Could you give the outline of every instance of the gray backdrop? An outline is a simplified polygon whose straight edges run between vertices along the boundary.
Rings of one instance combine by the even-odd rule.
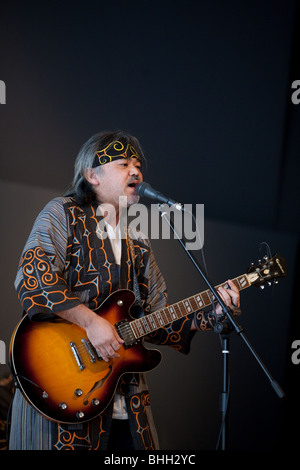
[[[149,163],[145,178],[154,187],[184,203],[205,205],[205,254],[210,277],[216,283],[245,272],[251,262],[261,258],[260,242],[268,242],[273,252],[278,252],[288,261],[289,275],[277,287],[261,292],[253,287],[242,293],[243,314],[241,321],[250,340],[272,373],[288,394],[284,404],[279,400],[240,338],[232,334],[230,359],[231,399],[229,419],[230,447],[234,449],[263,449],[290,448],[297,440],[299,370],[291,361],[291,342],[300,337],[297,298],[299,227],[299,107],[291,102],[291,83],[299,78],[299,2],[288,0],[242,2],[234,1],[110,1],[68,3],[2,2],[0,24],[0,79],[6,83],[6,104],[0,106],[1,204],[1,293],[0,338],[8,347],[10,335],[21,313],[13,283],[20,254],[37,213],[50,198],[63,192],[71,179],[74,160],[79,148],[88,137],[99,130],[122,128],[136,135],[140,140]],[[220,427],[219,394],[221,389],[222,362],[219,338],[212,331],[195,336],[190,356],[185,357],[171,350],[163,349],[164,363],[149,375],[154,410],[162,449],[214,449]],[[174,302],[204,289],[203,283],[177,242],[153,240],[153,247],[168,284],[170,301]],[[0,365],[3,375],[8,365]]]

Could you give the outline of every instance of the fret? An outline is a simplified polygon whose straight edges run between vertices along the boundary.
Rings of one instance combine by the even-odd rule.
[[[200,309],[204,307],[205,306],[204,304],[204,300],[203,302],[202,296],[201,294],[197,294],[194,298],[195,298],[195,302],[196,301],[198,306]]]
[[[169,312],[171,317],[171,321],[176,321],[174,320],[178,319],[178,317],[176,313],[175,306],[173,307],[174,306],[170,306],[169,308],[168,306],[168,310]]]
[[[130,322],[130,325],[133,330],[135,337],[135,338],[139,338],[141,336],[138,329],[137,324],[137,320],[135,320]]]
[[[165,308],[164,308],[162,312],[163,312],[164,325],[165,325],[171,322],[169,315],[169,308],[167,307]]]
[[[249,286],[250,286],[250,283],[247,276],[246,275],[242,275],[244,276],[241,276],[237,278],[236,279],[237,283],[238,281],[239,286],[238,286],[240,290],[244,289]]]
[[[167,322],[166,312],[166,308],[160,311],[160,317],[163,323],[164,326]]]
[[[157,320],[157,316],[156,316],[155,312],[153,312],[148,315],[149,319],[150,322],[153,330],[155,330],[159,328],[159,324]]]
[[[198,306],[198,305],[195,299],[195,296],[194,296],[192,297],[191,297],[188,299],[189,301],[193,312],[197,311],[199,309]]]
[[[144,329],[145,329],[147,335],[150,331],[151,332],[148,322],[147,317],[149,316],[143,316],[145,317],[141,317],[141,319],[140,319],[143,324]]]
[[[247,274],[240,276],[232,280],[236,287],[240,290],[245,289],[245,288],[250,286],[251,284],[249,281]],[[226,281],[225,283],[218,285],[217,288],[219,287],[228,288],[228,285]]]
[[[154,316],[152,313],[148,315],[147,318],[149,321],[151,325],[152,329],[152,331],[156,330],[157,328],[156,322],[155,321]]]
[[[214,299],[214,296],[208,291],[210,290],[207,290],[202,293],[202,298],[205,306],[207,306],[211,304],[212,302],[211,298]]]
[[[164,324],[165,324],[160,311],[159,311],[155,313],[155,315],[158,321],[158,327],[164,326]]]
[[[225,289],[229,288],[228,287],[227,282],[220,284],[216,286],[216,290],[221,287]],[[238,288],[238,285],[235,286]]]
[[[134,322],[137,326],[138,332],[138,336],[141,337],[146,335],[146,332],[144,330],[143,325],[142,325],[140,320],[142,319],[137,319],[139,320],[135,320]]]
[[[176,313],[176,319],[178,319],[182,317],[181,311],[178,303],[177,303],[173,305]]]
[[[180,310],[180,318],[186,315],[186,310],[184,305],[182,301],[180,301],[179,303],[178,301],[178,305]]]
[[[188,314],[192,313],[194,311],[189,298],[187,299],[186,299],[183,301],[184,303],[185,308],[187,313]]]
[[[139,319],[131,321],[131,325],[136,338],[140,338],[183,317],[202,309],[212,304],[214,297],[208,289],[200,293],[173,304],[173,305],[164,308],[156,312],[153,312]],[[247,273],[232,280],[239,290],[245,289],[251,285]],[[228,288],[227,281],[215,287],[216,291],[220,287]]]

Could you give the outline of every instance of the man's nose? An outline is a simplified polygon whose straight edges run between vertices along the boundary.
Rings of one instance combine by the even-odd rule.
[[[141,173],[139,168],[132,164],[132,165],[129,166],[129,172],[130,176],[136,176],[140,178],[141,177]]]

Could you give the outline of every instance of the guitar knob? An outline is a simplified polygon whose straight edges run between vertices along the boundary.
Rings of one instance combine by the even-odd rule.
[[[83,393],[83,391],[82,390],[78,388],[79,389],[76,389],[74,393],[76,395],[74,396],[80,397]]]
[[[82,411],[78,411],[76,414],[76,417],[80,419],[82,419],[84,417],[84,413]]]
[[[67,408],[67,404],[65,402],[61,402],[59,405],[59,408],[63,410],[65,410]]]
[[[94,406],[98,406],[100,403],[101,402],[97,399],[95,397],[92,401],[92,405]]]
[[[117,304],[119,307],[123,306],[123,301],[122,300],[118,300],[117,303]]]

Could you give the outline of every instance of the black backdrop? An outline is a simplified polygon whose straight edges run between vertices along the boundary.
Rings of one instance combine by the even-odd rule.
[[[74,159],[81,144],[93,133],[103,129],[124,128],[140,139],[149,163],[145,177],[152,185],[184,203],[205,203],[205,249],[210,276],[217,283],[228,277],[243,273],[250,262],[261,257],[260,242],[265,241],[289,261],[289,275],[277,288],[263,294],[251,289],[243,297],[243,323],[251,340],[287,393],[287,401],[280,403],[237,337],[232,339],[230,446],[235,449],[275,449],[278,443],[288,448],[298,437],[293,428],[299,418],[299,406],[296,399],[299,388],[299,371],[291,361],[291,341],[300,337],[297,298],[297,258],[300,220],[298,207],[299,135],[299,107],[291,102],[292,82],[300,78],[299,63],[299,2],[290,0],[244,1],[159,1],[13,2],[3,0],[0,9],[0,79],[6,83],[6,104],[0,107],[0,134],[2,217],[1,244],[1,339],[8,345],[10,334],[20,312],[13,288],[13,281],[21,250],[37,212],[49,198],[64,191],[72,175]],[[211,333],[196,336],[190,357],[184,358],[172,351],[165,351],[163,365],[149,376],[154,410],[163,448],[214,448],[219,427],[220,355],[218,339]],[[176,243],[153,241],[157,257],[168,283],[171,302],[201,290],[201,282]]]

